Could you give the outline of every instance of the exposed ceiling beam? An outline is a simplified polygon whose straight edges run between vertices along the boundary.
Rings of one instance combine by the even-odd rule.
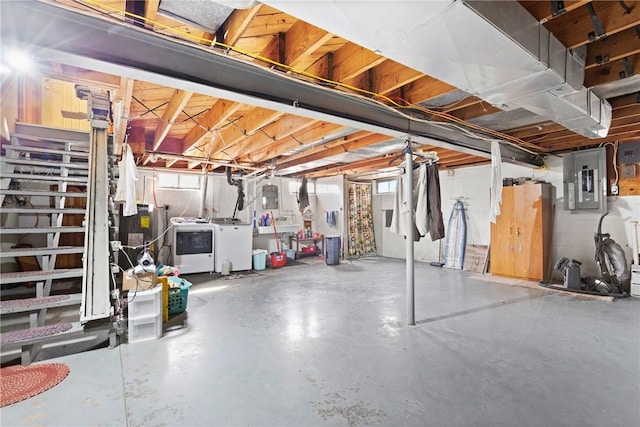
[[[333,35],[323,30],[302,21],[298,21],[286,32],[285,60],[287,65],[293,68],[305,69],[311,64],[309,57],[321,46],[333,37]]]
[[[590,87],[610,82],[618,81],[623,79],[622,75],[628,77],[627,69],[623,60],[616,60],[602,65],[599,67],[586,70],[585,75],[585,83],[588,83]],[[629,64],[632,70],[633,74],[640,74],[640,54],[636,54],[628,58]]]
[[[194,147],[201,143],[205,136],[209,134],[212,130],[226,122],[226,120],[240,108],[241,104],[239,103],[223,99],[219,99],[204,115],[196,125],[187,133],[183,139],[183,152],[188,152]]]
[[[222,28],[223,40],[220,41],[227,45],[235,45],[263,6],[262,3],[247,9],[236,9],[225,22]]]
[[[42,57],[54,57],[61,62],[109,72],[155,82],[168,86],[266,107],[315,119],[328,120],[338,124],[399,137],[410,135],[417,140],[429,141],[442,147],[489,157],[490,144],[459,132],[454,128],[417,121],[412,121],[388,108],[366,100],[283,76],[275,72],[194,46],[143,32],[115,23],[61,9],[46,3],[34,2],[7,2],[3,7],[0,29],[3,38],[39,46]],[[541,160],[539,155],[526,152],[502,143],[503,160],[510,162],[539,165]],[[45,26],[56,32],[57,37],[55,41],[38,31]],[[20,22],[19,16],[31,16],[28,21]],[[63,46],[57,39],[67,40]],[[143,57],[137,52],[146,52]]]
[[[562,44],[571,49],[593,42],[588,35],[594,31],[589,11],[586,6],[577,9],[567,14],[562,15],[555,19],[544,24],[545,28],[549,30]],[[608,37],[625,30],[640,25],[640,6],[635,2],[630,14],[625,13],[617,1],[601,1],[599,2],[591,2],[594,6],[597,17],[602,24],[603,30]]]
[[[605,39],[599,40],[589,45],[586,60],[585,69],[597,68],[608,62],[614,61],[640,53],[640,36],[634,31],[624,31],[609,37]]]
[[[154,151],[158,150],[163,140],[168,133],[171,127],[193,94],[193,92],[176,89],[173,93],[163,114],[161,124],[156,129],[154,133],[153,144],[152,146]]]
[[[257,161],[262,161],[282,155],[302,146],[312,144],[325,139],[330,139],[330,135],[334,133],[339,132],[345,128],[341,125],[327,122],[315,122],[310,126],[296,133],[286,137],[276,143],[262,150],[251,153],[247,158]]]
[[[240,118],[226,125],[223,129],[219,131],[215,138],[210,151],[214,157],[223,151],[237,144],[243,137],[251,135],[276,120],[285,113],[258,107],[253,109],[247,114]]]
[[[156,21],[160,2],[160,0],[145,0],[145,16],[146,20],[145,23],[145,27],[149,29],[153,28],[154,24],[152,21]]]
[[[295,166],[301,165],[305,163],[327,158],[335,155],[353,151],[361,148],[366,147],[390,140],[393,138],[386,135],[376,134],[372,134],[367,137],[361,138],[357,140],[348,142],[332,147],[321,146],[304,152],[290,159],[288,158],[277,165],[279,169],[284,169]]]
[[[358,45],[352,43],[348,43],[333,53],[333,80],[340,82],[347,81],[384,62],[386,58]]]
[[[551,1],[519,1],[531,14],[537,17],[541,23],[544,23],[563,15],[562,14],[554,15],[551,8]],[[591,0],[567,0],[562,2],[563,4],[563,14],[579,8],[591,2]]]
[[[129,122],[130,108],[132,98],[134,83],[133,79],[122,77],[120,83],[116,103],[122,106],[120,107],[121,117],[114,117],[114,142],[115,140],[114,149],[114,153],[119,154],[121,153],[122,145],[124,143],[127,132],[128,122]]]
[[[251,156],[254,153],[274,146],[291,134],[298,132],[317,122],[306,118],[292,115],[286,115],[264,127],[261,131],[250,136],[238,144],[225,150],[225,153],[235,159],[241,156],[241,160],[252,161]]]

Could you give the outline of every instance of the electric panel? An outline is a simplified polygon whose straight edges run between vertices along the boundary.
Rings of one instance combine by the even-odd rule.
[[[606,192],[606,152],[604,147],[580,151],[565,155],[563,160],[564,178],[564,208],[573,212],[583,211],[596,212],[603,213],[606,209],[607,205]]]

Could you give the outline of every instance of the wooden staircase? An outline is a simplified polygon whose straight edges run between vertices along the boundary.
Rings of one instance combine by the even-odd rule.
[[[0,316],[11,316],[14,325],[23,323],[24,329],[5,330],[3,320],[2,351],[18,348],[22,349],[22,364],[30,364],[43,343],[72,338],[84,331],[80,307],[85,301],[83,279],[86,269],[82,261],[87,255],[87,245],[84,236],[87,230],[88,209],[69,206],[87,205],[90,170],[91,133],[49,128],[34,125],[16,124],[16,130],[9,142],[1,147],[5,155],[0,158],[0,218],[2,227],[0,231],[0,261],[16,260],[18,271],[0,273]],[[77,320],[60,324],[48,324],[48,309],[77,306]],[[67,237],[74,237],[73,233],[84,233],[76,236],[74,245],[60,243]],[[67,262],[60,262],[63,255],[68,257]],[[68,223],[75,215],[76,223]],[[108,284],[110,278],[104,277]]]

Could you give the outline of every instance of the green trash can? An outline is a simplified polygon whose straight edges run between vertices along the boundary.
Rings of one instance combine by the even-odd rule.
[[[256,270],[265,270],[266,268],[266,260],[267,250],[258,249],[254,250],[252,254],[253,258],[253,269]]]

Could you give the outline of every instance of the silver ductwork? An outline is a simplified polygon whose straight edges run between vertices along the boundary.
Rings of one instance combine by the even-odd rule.
[[[507,111],[522,108],[589,138],[603,137],[607,134],[611,120],[611,105],[583,86],[585,53],[584,48],[571,51],[564,46],[516,1],[433,0],[428,2],[406,1],[353,1],[330,0],[311,2],[292,2],[285,0],[266,0],[265,2],[290,14],[392,59],[459,88]]]

